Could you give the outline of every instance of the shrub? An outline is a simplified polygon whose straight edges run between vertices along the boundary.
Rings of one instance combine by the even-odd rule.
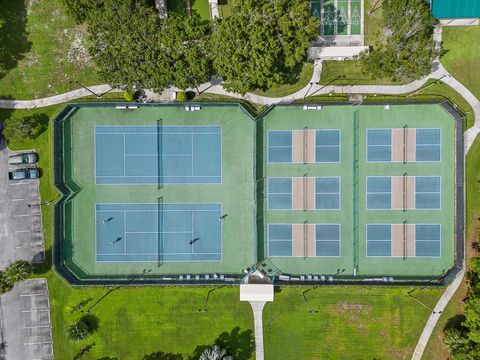
[[[132,102],[134,99],[134,95],[127,91],[125,91],[123,95],[125,100],[128,102]]]
[[[13,283],[9,281],[4,271],[0,271],[0,294],[8,292],[13,288]]]
[[[80,341],[84,339],[88,334],[91,330],[87,321],[85,318],[86,317],[82,317],[76,321],[72,323],[68,326],[66,334],[68,338],[70,341],[75,343]]]
[[[32,265],[28,261],[22,260],[17,260],[9,265],[5,270],[5,274],[8,280],[13,283],[27,279],[32,273]]]
[[[177,92],[176,96],[176,100],[180,102],[185,102],[187,99],[186,94],[183,92]]]

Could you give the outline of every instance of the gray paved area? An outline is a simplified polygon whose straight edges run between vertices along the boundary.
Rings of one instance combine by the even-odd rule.
[[[45,279],[32,279],[16,285],[12,291],[0,297],[0,315],[1,333],[3,336],[3,359],[0,351],[0,359],[13,360],[42,360],[53,359],[53,350],[51,330],[50,312],[50,308],[47,283]]]
[[[8,151],[2,138],[0,145],[0,205],[0,248],[0,269],[4,268],[12,261],[20,259],[35,262],[42,262],[45,256],[44,248],[42,222],[39,189],[39,180],[12,181],[8,180],[8,172],[16,168],[8,166],[8,155],[13,153]]]

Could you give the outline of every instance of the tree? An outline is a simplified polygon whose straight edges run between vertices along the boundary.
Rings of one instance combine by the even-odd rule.
[[[68,338],[70,341],[75,343],[80,341],[84,339],[89,333],[91,329],[90,328],[88,322],[85,318],[86,317],[81,317],[81,318],[74,322],[69,325],[67,329],[66,334]]]
[[[28,139],[34,139],[38,137],[41,133],[45,131],[48,125],[49,118],[47,114],[40,113],[24,116],[23,118],[17,119],[12,118],[7,120],[6,123],[5,129],[3,132],[7,139],[23,140]]]
[[[433,65],[433,61],[439,54],[432,37],[435,24],[435,20],[431,15],[428,8],[423,0],[383,0],[383,24],[390,34],[383,43],[377,43],[370,53],[364,53],[360,56],[364,71],[377,78],[384,77],[396,81],[410,81],[429,74]]]
[[[16,282],[22,281],[28,278],[32,273],[32,266],[30,262],[22,260],[17,260],[9,265],[5,270],[5,276],[12,284]]]
[[[101,10],[103,4],[103,0],[63,0],[67,8],[69,16],[73,19],[79,24],[83,23],[94,11]]]
[[[309,14],[308,1],[294,0],[244,0],[236,2],[231,16],[216,21],[212,38],[211,52],[214,58],[213,65],[215,70],[224,80],[224,87],[228,90],[238,92],[243,94],[252,89],[275,87],[285,82],[295,66],[305,60],[307,49],[318,34],[319,22]]]
[[[13,289],[13,283],[10,281],[9,280],[4,271],[0,271],[0,294],[8,292]]]
[[[182,89],[197,85],[209,80],[212,72],[211,60],[208,55],[211,27],[209,22],[201,20],[198,16],[186,17],[180,17],[173,14],[167,19],[160,19],[156,10],[145,1],[125,0],[121,1],[109,0],[104,0],[102,11],[93,11],[87,19],[90,43],[89,51],[99,69],[100,76],[111,85],[132,92],[136,89],[150,89],[160,92],[172,84]]]
[[[206,348],[199,358],[199,360],[233,360],[232,356],[227,356],[226,353],[227,353],[226,349],[221,348],[217,345],[214,345],[210,348]]]

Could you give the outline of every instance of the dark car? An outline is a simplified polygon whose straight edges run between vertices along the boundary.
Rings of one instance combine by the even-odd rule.
[[[36,179],[40,177],[40,174],[37,168],[28,168],[26,169],[20,169],[13,171],[9,173],[9,176],[11,180],[19,180],[32,179]]]
[[[38,158],[37,154],[33,153],[21,153],[23,154],[18,154],[10,156],[9,159],[9,164],[11,165],[26,164],[33,164],[37,162]]]

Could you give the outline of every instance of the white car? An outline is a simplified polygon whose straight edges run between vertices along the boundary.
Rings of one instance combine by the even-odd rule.
[[[10,165],[29,164],[33,164],[37,162],[38,158],[37,154],[33,153],[23,153],[21,154],[13,155],[9,157],[9,163]]]

